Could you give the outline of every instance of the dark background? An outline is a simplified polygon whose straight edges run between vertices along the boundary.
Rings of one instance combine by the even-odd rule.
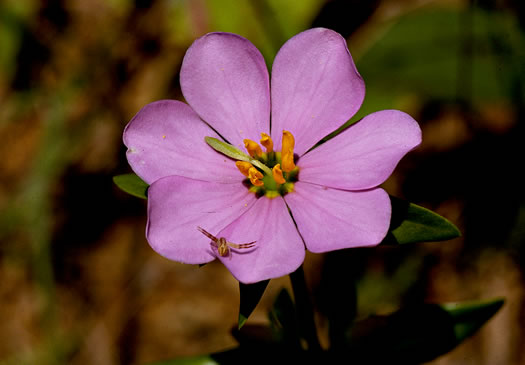
[[[276,52],[290,36],[314,26],[325,26],[343,34],[367,86],[367,97],[356,119],[376,110],[395,108],[411,113],[423,129],[423,144],[404,159],[384,187],[391,194],[427,207],[452,220],[463,231],[463,237],[445,242],[346,251],[340,255],[357,279],[359,318],[375,313],[388,313],[404,305],[425,302],[449,302],[506,296],[506,305],[478,334],[432,364],[525,364],[523,271],[525,248],[525,199],[521,177],[524,153],[525,9],[522,1],[310,0],[285,1],[271,0],[155,0],[25,1],[5,0],[0,2],[0,299],[0,364],[136,364],[221,350],[236,344],[228,332],[238,318],[238,285],[224,267],[216,263],[200,268],[171,262],[154,253],[144,240],[145,202],[122,193],[112,184],[113,175],[129,172],[121,137],[125,125],[144,104],[163,98],[183,99],[177,78],[183,55],[194,39],[210,31],[230,31],[252,40],[270,65]],[[321,307],[324,293],[318,287],[325,255],[308,255],[305,265],[308,281]],[[287,278],[273,280],[250,322],[267,322],[267,311],[279,289],[289,285]],[[326,346],[326,320],[319,314],[318,324]],[[344,287],[345,271],[335,277]]]

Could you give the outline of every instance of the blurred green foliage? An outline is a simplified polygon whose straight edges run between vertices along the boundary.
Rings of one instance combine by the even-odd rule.
[[[389,108],[398,108],[412,98],[420,104],[430,100],[442,100],[452,102],[456,100],[465,100],[477,106],[487,103],[505,102],[511,99],[512,85],[518,78],[522,84],[525,76],[522,65],[525,46],[525,38],[513,14],[506,12],[490,12],[477,8],[459,11],[451,9],[420,10],[407,14],[384,26],[384,35],[358,60],[357,67],[367,84],[367,94],[364,105],[356,117],[358,119],[374,111]]]

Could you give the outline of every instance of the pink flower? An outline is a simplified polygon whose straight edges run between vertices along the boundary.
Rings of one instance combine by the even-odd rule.
[[[146,237],[153,249],[169,259],[188,264],[203,264],[218,258],[240,282],[249,283],[282,276],[294,271],[303,263],[306,249],[317,253],[346,248],[377,245],[385,236],[390,224],[391,207],[387,192],[377,187],[387,179],[401,158],[421,142],[420,126],[408,115],[397,110],[385,110],[369,115],[334,138],[310,151],[315,144],[354,115],[364,100],[365,88],[342,36],[330,30],[316,27],[292,37],[281,49],[273,62],[270,88],[269,75],[261,53],[247,40],[235,34],[211,33],[196,40],[185,55],[180,74],[182,92],[189,105],[178,101],[164,100],[145,105],[123,131],[128,160],[135,173],[151,185],[148,191],[148,219]],[[241,149],[246,145],[250,154],[268,168],[261,169],[248,162],[237,163],[213,149],[205,141],[205,137],[222,138]],[[223,247],[220,255],[216,245],[196,227],[236,244],[255,242],[250,248]],[[267,149],[265,154],[255,141],[260,139],[261,133],[266,133],[261,142]],[[280,152],[284,137],[285,148]]]

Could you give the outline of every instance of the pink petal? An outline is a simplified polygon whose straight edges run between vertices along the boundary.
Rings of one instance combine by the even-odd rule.
[[[305,247],[290,216],[285,203],[281,197],[270,199],[263,197],[258,199],[252,208],[219,233],[220,237],[225,237],[227,241],[240,244],[256,241],[255,247],[247,249],[232,249],[229,256],[219,258],[238,280],[244,283],[252,283],[285,275],[294,271],[304,262],[305,252]]]
[[[161,177],[176,175],[202,180],[228,183],[235,182],[241,182],[244,177],[239,173],[233,161],[218,153],[205,143],[204,136],[218,137],[216,133],[204,123],[189,106],[179,101],[171,100],[163,100],[149,104],[142,108],[126,127],[123,138],[125,144],[128,148],[127,155],[128,161],[134,171],[145,181],[150,184]]]
[[[267,69],[263,58],[259,51],[246,39],[237,35],[228,33],[209,33],[195,41],[185,54],[180,74],[180,81],[183,94],[187,101],[201,117],[231,143],[239,147],[243,147],[243,139],[247,138],[258,141],[262,132],[268,132],[270,111],[269,78]]]
[[[322,28],[314,28],[298,34],[285,43],[278,53],[273,63],[271,85],[272,109],[272,137],[279,148],[283,130],[289,130],[295,137],[295,151],[299,156],[303,154],[322,138],[339,127],[354,115],[359,108],[364,98],[365,90],[364,83],[355,66],[344,39],[336,32]]]
[[[380,243],[387,233],[390,224],[391,208],[390,200],[387,193],[379,188],[373,190],[353,192],[328,188],[301,182],[296,182],[294,191],[284,197],[292,213],[300,233],[304,240],[308,250],[317,253],[353,247],[372,246]]]
[[[421,143],[421,131],[417,122],[408,114],[395,110],[383,110],[369,115],[339,135],[301,157],[299,162],[300,172],[299,179],[302,181],[341,189],[358,190],[375,187],[384,182],[390,175],[402,157]]]
[[[251,207],[256,199],[254,194],[249,192],[242,184],[225,184],[195,180],[177,176],[168,176],[155,181],[148,189],[148,222],[146,230],[146,236],[149,243],[154,250],[166,258],[183,263],[194,264],[199,264],[211,261],[215,258],[215,254],[210,244],[210,239],[197,230],[197,225],[212,233],[217,233],[236,219]]]

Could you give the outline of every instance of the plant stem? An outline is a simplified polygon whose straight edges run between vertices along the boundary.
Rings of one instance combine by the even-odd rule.
[[[290,274],[291,283],[294,295],[299,327],[302,334],[307,343],[309,351],[317,352],[321,351],[321,347],[318,338],[314,318],[313,306],[308,291],[302,264],[296,271]]]

